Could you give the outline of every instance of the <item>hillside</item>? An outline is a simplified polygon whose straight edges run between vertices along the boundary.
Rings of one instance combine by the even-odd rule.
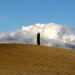
[[[75,51],[73,50],[68,50],[60,48],[56,48],[43,46],[30,45],[18,44],[0,44],[0,75],[75,75]]]

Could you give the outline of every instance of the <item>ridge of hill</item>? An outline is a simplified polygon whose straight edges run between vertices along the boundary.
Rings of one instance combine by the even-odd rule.
[[[49,47],[43,46],[32,45],[18,44],[0,44],[0,75],[75,75],[75,51],[73,50],[68,50],[60,48]]]

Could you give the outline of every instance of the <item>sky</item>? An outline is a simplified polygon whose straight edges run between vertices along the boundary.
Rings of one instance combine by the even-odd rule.
[[[41,24],[44,23],[54,23],[64,25],[71,26],[75,26],[75,0],[0,0],[0,32],[11,32],[21,28],[23,26],[27,26],[32,24],[41,23]]]

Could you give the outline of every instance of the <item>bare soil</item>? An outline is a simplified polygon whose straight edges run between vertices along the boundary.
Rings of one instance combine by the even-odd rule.
[[[32,45],[18,44],[0,44],[0,75],[75,75],[75,51],[73,50],[69,50],[60,48],[56,48],[43,46]]]

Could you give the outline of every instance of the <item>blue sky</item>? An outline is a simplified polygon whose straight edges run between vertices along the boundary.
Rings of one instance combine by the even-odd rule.
[[[21,28],[21,26],[29,25],[39,23],[55,23],[64,25],[73,26],[75,25],[75,0],[0,0],[0,32],[8,32],[16,30]]]

